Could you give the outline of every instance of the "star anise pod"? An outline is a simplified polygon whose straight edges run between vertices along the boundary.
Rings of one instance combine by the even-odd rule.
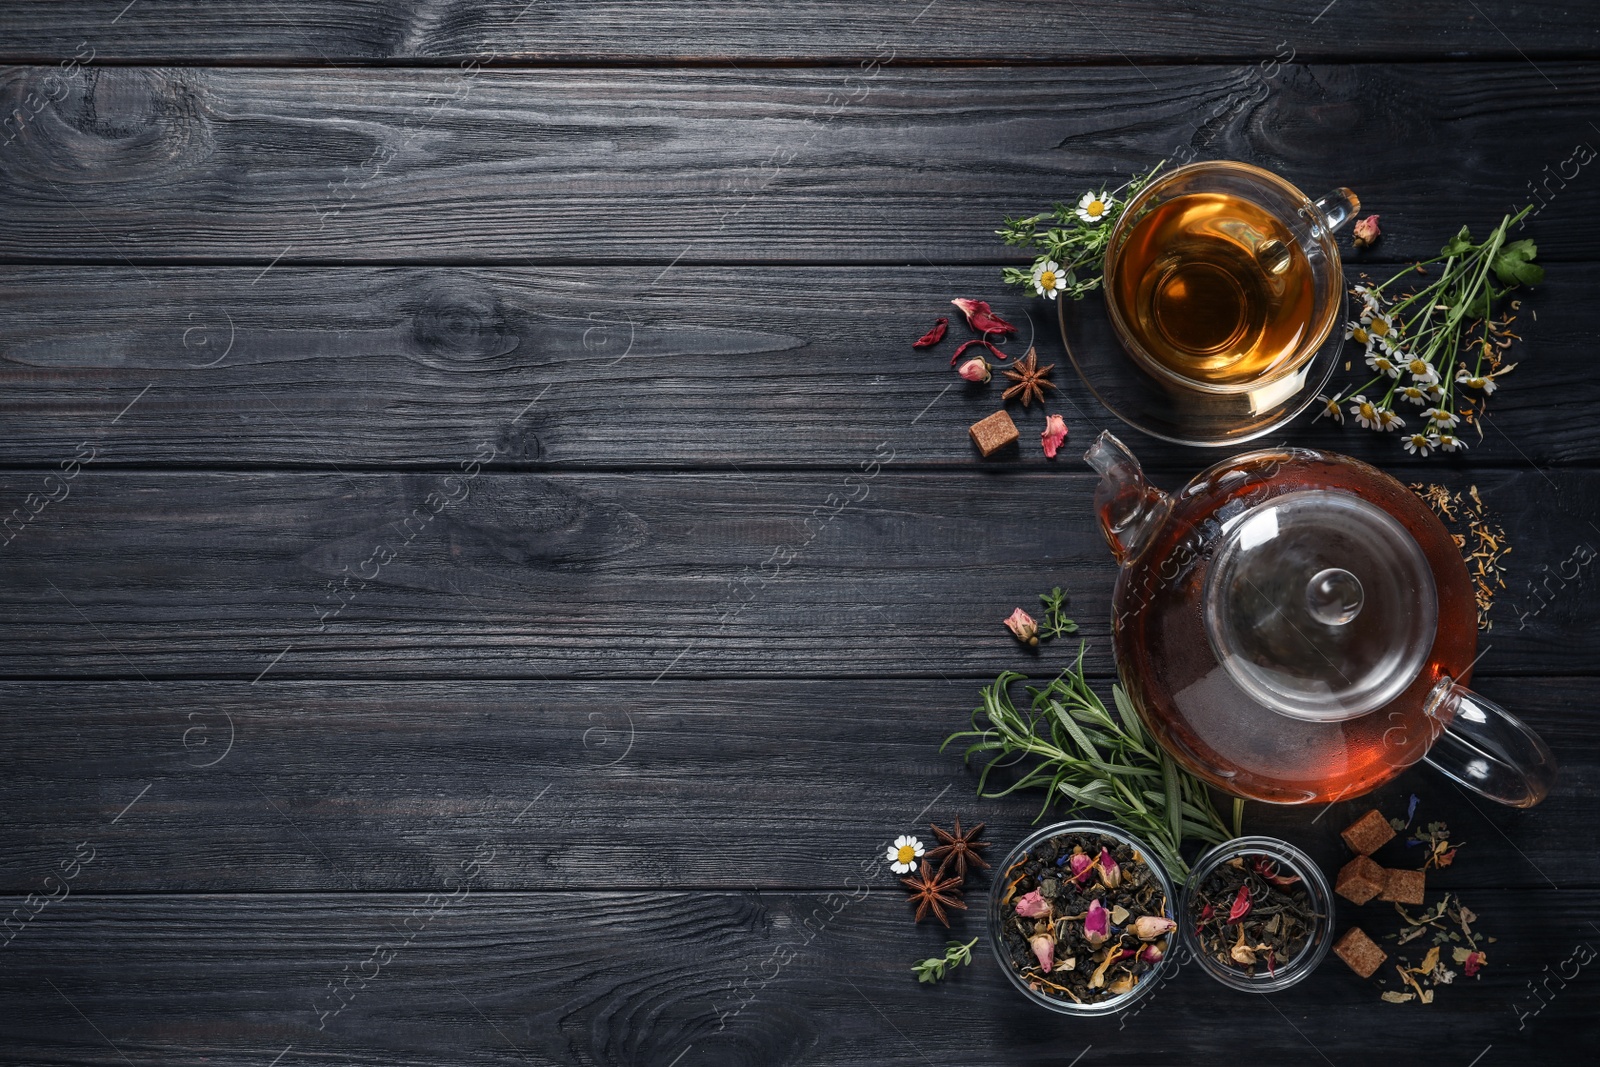
[[[1055,385],[1047,379],[1054,364],[1037,367],[1035,350],[1031,346],[1026,356],[1004,372],[1006,377],[1017,383],[1004,391],[1002,395],[1004,401],[1020,395],[1025,408],[1035,399],[1043,402],[1045,388],[1056,389]]]
[[[980,850],[989,846],[989,842],[976,840],[984,831],[984,824],[980,823],[963,832],[958,816],[954,819],[953,831],[947,831],[930,823],[930,828],[940,842],[938,846],[926,852],[927,859],[939,864],[938,871],[942,875],[948,867],[954,867],[957,876],[965,880],[969,864],[986,869],[990,866],[979,854]]]
[[[962,878],[956,877],[946,878],[934,872],[925,858],[917,875],[899,879],[911,891],[910,902],[917,906],[915,921],[920,922],[930,911],[948,929],[949,920],[944,908],[967,908],[960,898]]]

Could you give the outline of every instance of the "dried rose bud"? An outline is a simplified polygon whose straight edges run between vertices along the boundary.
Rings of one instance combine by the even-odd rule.
[[[1174,920],[1160,916],[1141,916],[1132,923],[1129,928],[1141,941],[1151,941],[1172,931],[1177,926]]]
[[[1086,883],[1092,872],[1094,865],[1090,857],[1078,850],[1069,857],[1069,865],[1073,875],[1073,881],[1080,885]]]
[[[1058,414],[1048,415],[1045,427],[1041,434],[1043,450],[1047,458],[1055,458],[1060,447],[1068,435],[1068,429],[1062,416]]]
[[[1102,847],[1098,861],[1101,882],[1109,889],[1115,889],[1121,884],[1121,874],[1119,866],[1106,848]]]
[[[1097,897],[1089,905],[1085,919],[1085,936],[1091,945],[1097,947],[1105,941],[1110,935],[1109,912]]]
[[[1037,623],[1030,616],[1019,607],[1015,609],[1011,615],[1004,620],[1004,624],[1010,629],[1018,641],[1031,646],[1038,646]]]
[[[1039,934],[1030,938],[1030,946],[1039,962],[1042,971],[1049,974],[1053,968],[1055,943],[1054,937],[1048,934]]]
[[[1042,898],[1040,891],[1034,890],[1017,900],[1016,905],[1016,911],[1019,916],[1030,918],[1037,918],[1049,914],[1052,906]]]
[[[1240,921],[1250,912],[1252,905],[1250,893],[1248,885],[1243,885],[1240,889],[1229,911],[1227,922],[1231,924]]]
[[[1353,244],[1358,248],[1366,248],[1374,244],[1381,237],[1378,214],[1371,214],[1367,218],[1356,221],[1353,232]]]
[[[1140,961],[1153,964],[1160,961],[1164,955],[1163,950],[1154,944],[1146,944],[1140,949],[1139,956]]]
[[[962,364],[958,369],[958,374],[967,381],[980,384],[990,382],[992,375],[991,368],[987,362],[980,357],[975,357]]]

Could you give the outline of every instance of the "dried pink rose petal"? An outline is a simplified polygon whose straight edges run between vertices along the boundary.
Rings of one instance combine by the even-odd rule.
[[[1098,946],[1110,936],[1110,913],[1097,897],[1089,905],[1085,919],[1085,936],[1092,946]]]
[[[918,349],[931,347],[943,339],[947,333],[948,317],[939,317],[932,328],[919,339],[913,343],[913,347]]]
[[[1069,863],[1075,883],[1082,884],[1086,883],[1092,872],[1094,866],[1093,861],[1088,855],[1081,852],[1074,852],[1069,859]]]
[[[1038,642],[1037,633],[1037,623],[1025,612],[1020,607],[1015,609],[1011,615],[1004,620],[1004,624],[1011,630],[1017,640],[1025,644],[1036,646]]]
[[[1151,941],[1172,931],[1177,926],[1174,920],[1160,916],[1141,916],[1127,928],[1143,941]]]
[[[1030,937],[1030,946],[1039,962],[1041,969],[1046,973],[1051,973],[1054,963],[1055,938],[1048,934],[1041,934]]]
[[[1301,881],[1300,876],[1291,876],[1279,875],[1276,862],[1263,857],[1258,857],[1252,867],[1253,871],[1271,884],[1280,888],[1287,888]]]
[[[1475,951],[1468,955],[1463,967],[1464,972],[1467,977],[1474,977],[1485,964],[1487,959],[1485,952]]]
[[[1139,953],[1139,958],[1142,962],[1149,963],[1155,963],[1160,961],[1164,954],[1162,949],[1154,944],[1146,944],[1141,949]]]
[[[1048,415],[1045,427],[1041,434],[1043,450],[1047,458],[1055,458],[1060,447],[1068,435],[1068,429],[1062,416],[1058,414]]]
[[[1229,911],[1227,922],[1231,924],[1239,921],[1249,914],[1252,906],[1251,896],[1248,885],[1243,885],[1240,889]]]
[[[951,302],[962,310],[970,327],[977,332],[984,334],[996,333],[1009,334],[1016,332],[1016,327],[994,314],[987,302],[972,299],[956,298]]]
[[[963,343],[957,348],[952,357],[950,366],[955,366],[957,362],[968,349],[977,346],[984,347],[999,360],[1007,359],[1006,353],[985,339],[975,339]]]
[[[1016,903],[1016,911],[1018,915],[1029,918],[1037,918],[1049,914],[1051,910],[1051,905],[1043,899],[1039,891],[1035,890],[1018,899]]]
[[[1358,248],[1370,247],[1380,238],[1379,217],[1376,213],[1355,222],[1353,232],[1353,244]]]
[[[989,364],[979,356],[961,364],[957,372],[962,378],[970,382],[982,384],[991,380],[992,374]]]

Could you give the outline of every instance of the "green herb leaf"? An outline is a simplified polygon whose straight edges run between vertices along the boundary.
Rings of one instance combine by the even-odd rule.
[[[944,956],[925,959],[914,964],[911,968],[921,983],[932,983],[942,980],[945,976],[946,970],[970,964],[972,947],[977,943],[977,937],[963,945],[953,940],[948,942]]]
[[[1468,226],[1464,225],[1459,232],[1442,247],[1441,255],[1445,257],[1451,257],[1459,255],[1472,249],[1474,246]]]
[[[1237,826],[1231,831],[1218,814],[1205,783],[1186,772],[1149,739],[1128,696],[1118,687],[1112,687],[1118,715],[1114,717],[1092,690],[1083,671],[1083,645],[1075,663],[1033,693],[1029,712],[1019,711],[1009,695],[1010,686],[1024,677],[1007,671],[982,691],[982,703],[971,715],[972,730],[951,734],[942,748],[959,740],[968,742],[967,757],[981,751],[989,758],[979,777],[978,792],[985,797],[1001,796],[1023,788],[1043,788],[1047,795],[1038,817],[1042,818],[1052,802],[1065,801],[1068,809],[1094,808],[1146,841],[1181,885],[1188,873],[1180,848],[1189,840],[1215,845],[1237,835]],[[986,792],[989,773],[1007,767],[1020,776],[1009,786]]]

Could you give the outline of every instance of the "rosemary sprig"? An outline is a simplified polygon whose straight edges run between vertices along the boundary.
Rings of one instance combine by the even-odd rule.
[[[1110,207],[1095,221],[1085,221],[1071,205],[1056,202],[1049,211],[1022,218],[1005,217],[1003,226],[996,232],[1007,245],[1034,250],[1038,254],[1031,268],[1003,268],[1002,279],[1006,284],[1018,285],[1037,295],[1034,279],[1037,269],[1054,262],[1065,275],[1068,284],[1059,294],[1074,299],[1080,299],[1101,286],[1103,260],[1111,231],[1124,207],[1155,175],[1165,164],[1163,160],[1147,172],[1133,177],[1110,193]]]
[[[1031,710],[1025,714],[1012,703],[1009,686],[1026,678],[1017,672],[1006,671],[982,692],[983,703],[972,714],[972,729],[951,734],[940,749],[959,739],[970,741],[963,758],[988,754],[976,788],[982,797],[1000,797],[1028,787],[1043,787],[1047,794],[1039,819],[1057,799],[1071,811],[1093,807],[1147,842],[1179,884],[1186,880],[1188,868],[1180,852],[1185,841],[1219,844],[1241,834],[1242,802],[1235,799],[1231,829],[1216,811],[1205,783],[1179,767],[1146,732],[1124,690],[1112,686],[1117,715],[1113,716],[1092,690],[1083,672],[1084,645],[1075,663],[1042,688],[1026,687],[1031,696]],[[1035,761],[1018,780],[998,791],[984,792],[990,772],[1031,758]]]
[[[928,983],[936,982],[943,979],[947,968],[952,969],[970,963],[972,949],[979,939],[975,938],[964,945],[954,940],[948,942],[944,956],[925,959],[913,965],[912,970],[917,974],[919,982]]]

